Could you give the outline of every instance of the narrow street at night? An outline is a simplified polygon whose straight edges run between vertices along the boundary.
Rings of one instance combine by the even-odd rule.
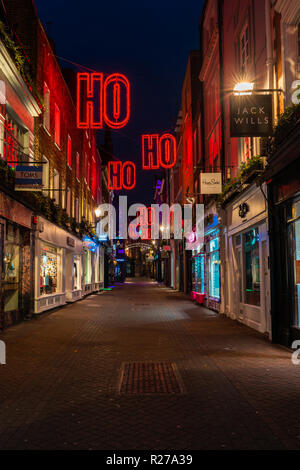
[[[145,278],[135,278],[102,293],[96,294],[28,322],[24,322],[4,331],[1,335],[7,346],[7,366],[0,369],[0,448],[5,449],[158,449],[300,449],[299,403],[300,385],[300,368],[292,364],[290,350],[272,344],[261,334],[243,325],[190,302],[187,296]]]

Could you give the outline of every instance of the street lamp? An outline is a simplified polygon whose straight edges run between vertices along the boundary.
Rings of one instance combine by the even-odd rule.
[[[95,210],[94,213],[95,211],[95,215],[98,220],[102,214],[102,211],[99,205]]]
[[[236,95],[251,95],[254,87],[254,83],[248,82],[238,82],[234,87],[234,92],[237,92]]]

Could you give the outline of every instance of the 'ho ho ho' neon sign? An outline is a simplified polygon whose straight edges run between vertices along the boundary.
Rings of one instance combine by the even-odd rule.
[[[91,73],[83,72],[77,74],[77,127],[81,129],[102,129],[104,122],[109,128],[118,129],[123,127],[128,123],[130,115],[130,84],[127,78],[123,75],[118,73],[109,74],[105,80],[103,74],[97,72]]]

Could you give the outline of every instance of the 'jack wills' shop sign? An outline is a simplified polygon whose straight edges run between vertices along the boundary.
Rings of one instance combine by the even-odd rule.
[[[273,134],[272,123],[272,95],[260,95],[232,95],[230,98],[230,131],[231,137],[258,137],[269,136]]]

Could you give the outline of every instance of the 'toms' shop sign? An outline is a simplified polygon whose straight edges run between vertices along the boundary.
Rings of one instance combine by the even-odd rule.
[[[273,131],[272,126],[272,95],[263,95],[255,94],[253,95],[232,95],[230,98],[230,131],[231,137],[263,137],[272,135]]]

